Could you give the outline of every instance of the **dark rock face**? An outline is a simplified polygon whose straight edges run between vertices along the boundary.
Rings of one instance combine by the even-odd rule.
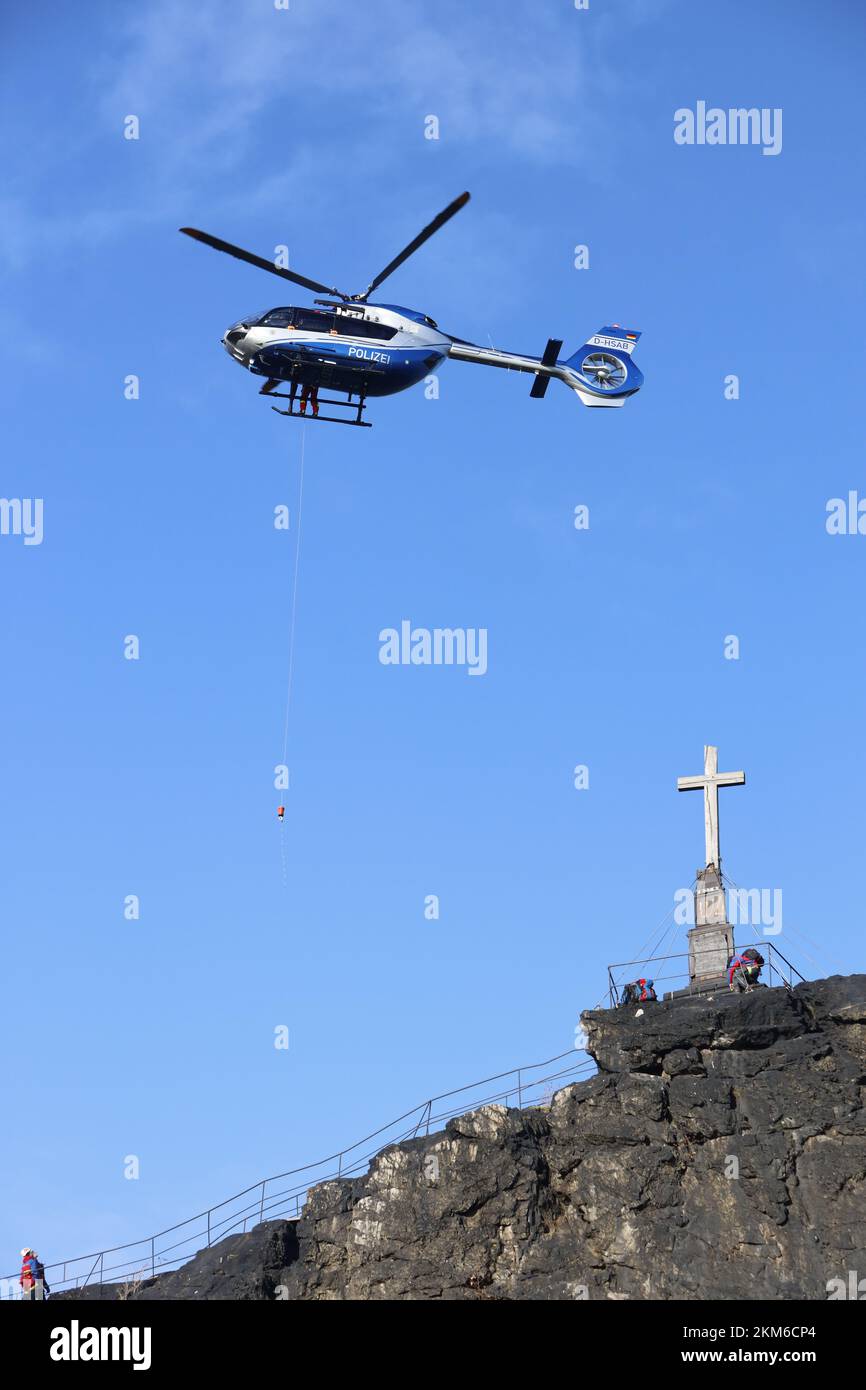
[[[132,1278],[124,1284],[94,1284],[52,1295],[52,1301],[59,1299],[82,1301],[122,1300],[141,1301],[195,1299],[210,1301],[226,1300],[240,1301],[273,1299],[283,1268],[297,1258],[298,1249],[294,1222],[267,1221],[247,1233],[229,1236],[207,1249],[200,1251],[195,1258],[177,1270],[149,1278]]]
[[[364,1178],[326,1183],[312,1190],[300,1221],[267,1223],[247,1236],[226,1241],[132,1295],[139,1298],[432,1299],[826,1299],[828,1281],[866,1273],[866,975],[744,994],[686,999],[583,1015],[598,1076],[560,1091],[548,1107],[515,1112],[494,1104],[449,1122],[444,1132],[391,1147],[377,1157]]]

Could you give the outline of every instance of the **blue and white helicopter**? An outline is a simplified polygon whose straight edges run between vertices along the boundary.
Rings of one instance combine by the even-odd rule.
[[[586,406],[617,407],[641,388],[644,377],[631,358],[641,333],[613,325],[602,328],[567,359],[558,360],[563,341],[550,338],[540,359],[489,348],[443,333],[429,315],[396,304],[369,303],[369,295],[470,200],[465,191],[428,224],[359,294],[349,295],[201,231],[187,226],[180,231],[205,244],[328,298],[313,300],[321,308],[279,307],[240,320],[227,330],[221,342],[232,357],[256,376],[266,378],[259,394],[289,399],[289,409],[272,408],[287,416],[305,416],[309,399],[314,419],[370,427],[362,417],[368,397],[388,396],[422,381],[448,359],[531,373],[535,378],[529,395],[542,399],[552,376],[566,383]],[[350,409],[348,416],[327,416],[318,414],[320,388],[347,395],[345,399],[325,398],[321,403]],[[285,383],[288,392],[276,390]]]

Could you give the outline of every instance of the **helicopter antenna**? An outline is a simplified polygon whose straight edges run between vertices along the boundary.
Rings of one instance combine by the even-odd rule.
[[[454,200],[435,218],[373,279],[364,292],[350,297],[353,302],[365,303],[371,292],[375,289],[457,213],[470,199],[470,192],[464,192]]]

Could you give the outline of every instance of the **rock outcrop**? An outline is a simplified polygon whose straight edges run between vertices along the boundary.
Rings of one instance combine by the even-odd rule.
[[[866,975],[711,998],[692,998],[583,1015],[597,1076],[557,1092],[549,1106],[521,1111],[491,1105],[448,1122],[445,1131],[385,1149],[363,1177],[315,1186],[299,1221],[272,1221],[202,1252],[187,1265],[124,1294],[130,1298],[439,1299],[826,1299],[828,1281],[866,1270]],[[119,1296],[107,1286],[77,1296]]]

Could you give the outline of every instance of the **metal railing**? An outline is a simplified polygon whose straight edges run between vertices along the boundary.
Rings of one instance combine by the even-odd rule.
[[[697,995],[717,990],[719,986],[708,983],[705,975],[702,983],[699,958],[702,954],[713,959],[704,961],[705,966],[714,965],[719,959],[718,948],[709,948],[706,952],[696,951],[649,957],[608,965],[608,995],[609,1007],[616,1007],[620,1001],[620,991],[625,984],[635,980],[634,968],[662,965],[668,973],[658,973],[653,970],[641,971],[639,977],[652,979],[660,998],[663,992],[659,985],[667,985],[669,991],[676,990]],[[804,977],[771,941],[764,940],[736,948],[738,953],[753,946],[763,956],[767,973],[767,983],[771,986],[778,984],[793,989],[795,982],[804,982]],[[677,969],[667,969],[667,962],[684,961],[686,966]],[[693,958],[698,966],[697,978],[691,978],[690,963]],[[717,974],[726,974],[724,967]]]
[[[190,1218],[145,1238],[46,1266],[47,1281],[53,1292],[109,1282],[130,1287],[182,1265],[201,1249],[270,1218],[297,1219],[310,1189],[318,1184],[352,1178],[365,1172],[371,1161],[388,1146],[429,1134],[432,1128],[481,1105],[499,1103],[521,1108],[542,1104],[553,1095],[554,1083],[563,1084],[595,1069],[592,1060],[575,1061],[575,1048],[542,1062],[514,1068],[430,1098],[355,1143],[319,1161],[266,1178]],[[18,1298],[18,1274],[0,1279],[0,1298]],[[458,1104],[447,1104],[461,1097]]]

